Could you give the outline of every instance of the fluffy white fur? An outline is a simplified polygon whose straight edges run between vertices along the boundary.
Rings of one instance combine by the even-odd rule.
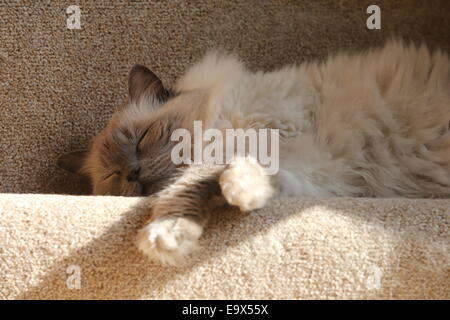
[[[174,266],[184,264],[186,256],[198,248],[198,241],[203,231],[203,227],[196,223],[188,219],[181,217],[168,217],[158,219],[141,229],[138,234],[137,241],[138,248],[145,254],[151,258],[162,263]]]
[[[450,197],[450,66],[448,56],[440,51],[432,53],[424,46],[418,48],[399,42],[391,41],[383,48],[359,54],[341,54],[331,57],[323,63],[306,63],[270,72],[250,72],[235,58],[215,52],[210,53],[182,77],[176,87],[179,92],[206,90],[211,92],[209,101],[214,127],[221,129],[232,128],[279,128],[281,137],[279,181],[273,182],[280,186],[283,195],[327,196],[412,197]]]
[[[341,54],[331,57],[323,63],[306,63],[296,66],[290,66],[271,72],[250,72],[234,57],[213,52],[208,54],[178,81],[176,88],[181,97],[193,92],[207,92],[207,119],[201,119],[222,130],[229,128],[275,128],[280,130],[280,171],[269,179],[258,164],[248,159],[239,159],[221,174],[220,183],[225,199],[245,211],[260,208],[275,194],[281,196],[311,196],[318,197],[341,196],[390,197],[450,197],[450,66],[448,56],[440,51],[432,53],[424,46],[418,47],[392,41],[383,48],[359,54]],[[174,221],[155,221],[141,231],[140,249],[166,262],[174,262],[194,248],[201,231],[181,226],[174,217]],[[200,102],[191,105],[193,110],[205,103]]]
[[[246,158],[240,157],[234,160],[221,175],[219,181],[222,193],[228,203],[239,207],[241,211],[249,211],[263,207],[272,196],[274,192],[269,176],[265,174],[263,167],[259,165],[255,159],[250,157]]]

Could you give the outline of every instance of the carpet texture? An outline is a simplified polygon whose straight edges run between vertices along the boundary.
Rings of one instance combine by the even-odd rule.
[[[376,0],[381,8],[381,30],[368,30],[366,8],[374,1],[358,0],[339,1],[257,0],[235,1],[212,0],[122,1],[75,1],[81,7],[81,30],[68,30],[66,8],[73,3],[65,1],[30,1],[0,1],[0,194],[0,260],[0,299],[69,298],[185,299],[294,298],[427,298],[450,299],[450,277],[449,200],[289,199],[273,202],[269,208],[245,214],[229,210],[214,213],[202,242],[203,248],[193,259],[193,264],[180,269],[162,267],[146,260],[132,244],[136,231],[148,217],[141,198],[71,196],[62,194],[89,194],[87,182],[56,168],[56,160],[59,155],[86,146],[90,137],[103,128],[115,108],[126,96],[127,75],[133,64],[140,63],[152,68],[169,87],[184,69],[210,48],[221,47],[238,54],[253,69],[267,70],[286,64],[322,58],[339,50],[360,50],[379,45],[393,35],[450,51],[449,0]],[[78,290],[76,277],[77,270],[82,272]]]
[[[142,208],[146,201],[141,198],[95,197],[49,195],[29,195],[24,202],[24,195],[0,195],[2,219],[0,237],[0,243],[5,244],[0,251],[0,299],[78,299],[82,298],[105,299],[270,299],[349,298],[450,299],[450,254],[449,250],[450,200],[404,200],[334,199],[315,200],[307,199],[287,199],[273,202],[271,207],[250,213],[240,213],[232,210],[213,213],[201,243],[203,248],[193,256],[192,264],[182,268],[162,267],[145,259],[132,244],[137,230],[147,216]],[[77,267],[80,275],[79,290],[73,280]]]

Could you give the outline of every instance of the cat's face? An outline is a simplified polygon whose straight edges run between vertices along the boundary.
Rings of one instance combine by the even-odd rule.
[[[182,127],[186,116],[179,108],[180,104],[191,103],[193,99],[178,98],[165,89],[159,79],[149,70],[142,66],[134,66],[130,73],[129,80],[129,98],[127,103],[116,110],[107,126],[96,136],[92,140],[88,150],[78,151],[67,154],[59,158],[58,165],[63,168],[72,172],[86,175],[90,178],[94,195],[110,195],[133,196],[148,195],[154,193],[160,189],[165,180],[172,175],[176,168],[170,156],[174,143],[169,139],[174,129]]]

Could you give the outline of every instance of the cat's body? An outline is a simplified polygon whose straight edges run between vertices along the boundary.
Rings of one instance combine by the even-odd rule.
[[[215,117],[212,126],[219,128],[278,128],[282,137],[280,145],[280,174],[286,195],[325,196],[409,197],[443,197],[450,195],[450,78],[448,58],[442,54],[429,55],[424,46],[419,50],[396,43],[390,43],[386,48],[365,54],[355,55],[342,54],[331,58],[322,64],[305,64],[265,73],[250,73],[235,61],[211,55],[187,73],[178,86],[178,90],[189,89],[214,88],[218,97],[213,103]],[[219,83],[214,86],[215,77]],[[202,76],[209,73],[208,79]]]
[[[202,120],[205,128],[227,129],[270,128],[280,130],[280,171],[269,178],[258,163],[248,158],[240,158],[230,165],[220,166],[192,166],[175,177],[169,185],[155,195],[152,221],[139,234],[139,247],[148,254],[168,263],[177,263],[194,248],[201,233],[205,213],[200,204],[205,198],[221,192],[227,202],[246,210],[260,208],[273,196],[292,196],[441,197],[450,197],[450,66],[448,56],[440,52],[431,53],[424,47],[407,46],[399,42],[390,42],[384,48],[357,55],[339,54],[320,64],[310,63],[287,67],[273,72],[250,72],[235,58],[215,53],[208,54],[202,61],[190,68],[174,87],[178,96],[158,100],[153,97],[154,85],[143,85],[144,98],[132,98],[133,73],[130,77],[130,105],[118,111],[106,130],[96,140],[84,167],[93,180],[95,191],[97,173],[103,169],[98,160],[108,149],[101,151],[100,145],[111,143],[121,150],[122,158],[128,158],[125,168],[155,166],[155,154],[166,154],[173,144],[166,139],[175,128],[186,128],[191,131],[193,120]],[[131,167],[125,144],[135,146],[143,139],[148,139],[148,147],[141,158],[134,154]],[[144,128],[150,125],[155,137],[142,138]],[[141,175],[144,186],[148,185],[152,174]],[[130,134],[113,134],[130,128]],[[171,173],[176,166],[166,165]],[[157,91],[163,87],[159,83]]]

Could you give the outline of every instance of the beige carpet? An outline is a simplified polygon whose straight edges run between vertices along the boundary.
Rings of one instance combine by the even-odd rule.
[[[66,299],[94,298],[99,299],[233,299],[386,298],[416,299],[421,298],[450,299],[450,254],[449,250],[450,200],[396,200],[332,199],[323,200],[289,199],[273,203],[270,208],[251,213],[219,212],[212,215],[206,233],[201,242],[203,249],[194,256],[192,265],[179,269],[161,267],[144,259],[132,244],[137,229],[146,217],[145,211],[139,210],[144,200],[136,198],[35,195],[26,198],[22,195],[0,195],[2,217],[0,243],[5,244],[0,251],[0,299],[33,299],[39,298]],[[72,266],[80,269],[79,290],[73,277],[77,271]]]
[[[194,259],[195,265],[179,270],[162,268],[144,260],[131,243],[137,229],[147,217],[145,213],[134,208],[142,199],[62,196],[54,194],[86,194],[90,191],[83,181],[56,168],[56,157],[68,151],[84,147],[90,137],[102,128],[119,102],[126,96],[126,77],[132,65],[138,63],[150,66],[169,86],[179,74],[209,48],[218,46],[236,52],[251,68],[268,69],[288,63],[321,58],[340,49],[357,50],[381,44],[388,37],[393,35],[427,43],[450,52],[449,0],[376,0],[382,11],[382,30],[366,29],[366,7],[374,1],[356,0],[265,1],[183,0],[151,1],[77,1],[82,9],[81,30],[67,30],[66,23],[68,1],[28,1],[0,2],[0,193],[0,245],[0,298],[352,298],[450,298],[449,241],[449,201],[431,200],[423,201],[344,199],[315,200],[289,199],[274,203],[272,207],[249,214],[218,211],[211,220],[211,227],[202,241],[204,248]],[[66,284],[67,268],[72,265],[81,267],[81,289],[69,290]]]

